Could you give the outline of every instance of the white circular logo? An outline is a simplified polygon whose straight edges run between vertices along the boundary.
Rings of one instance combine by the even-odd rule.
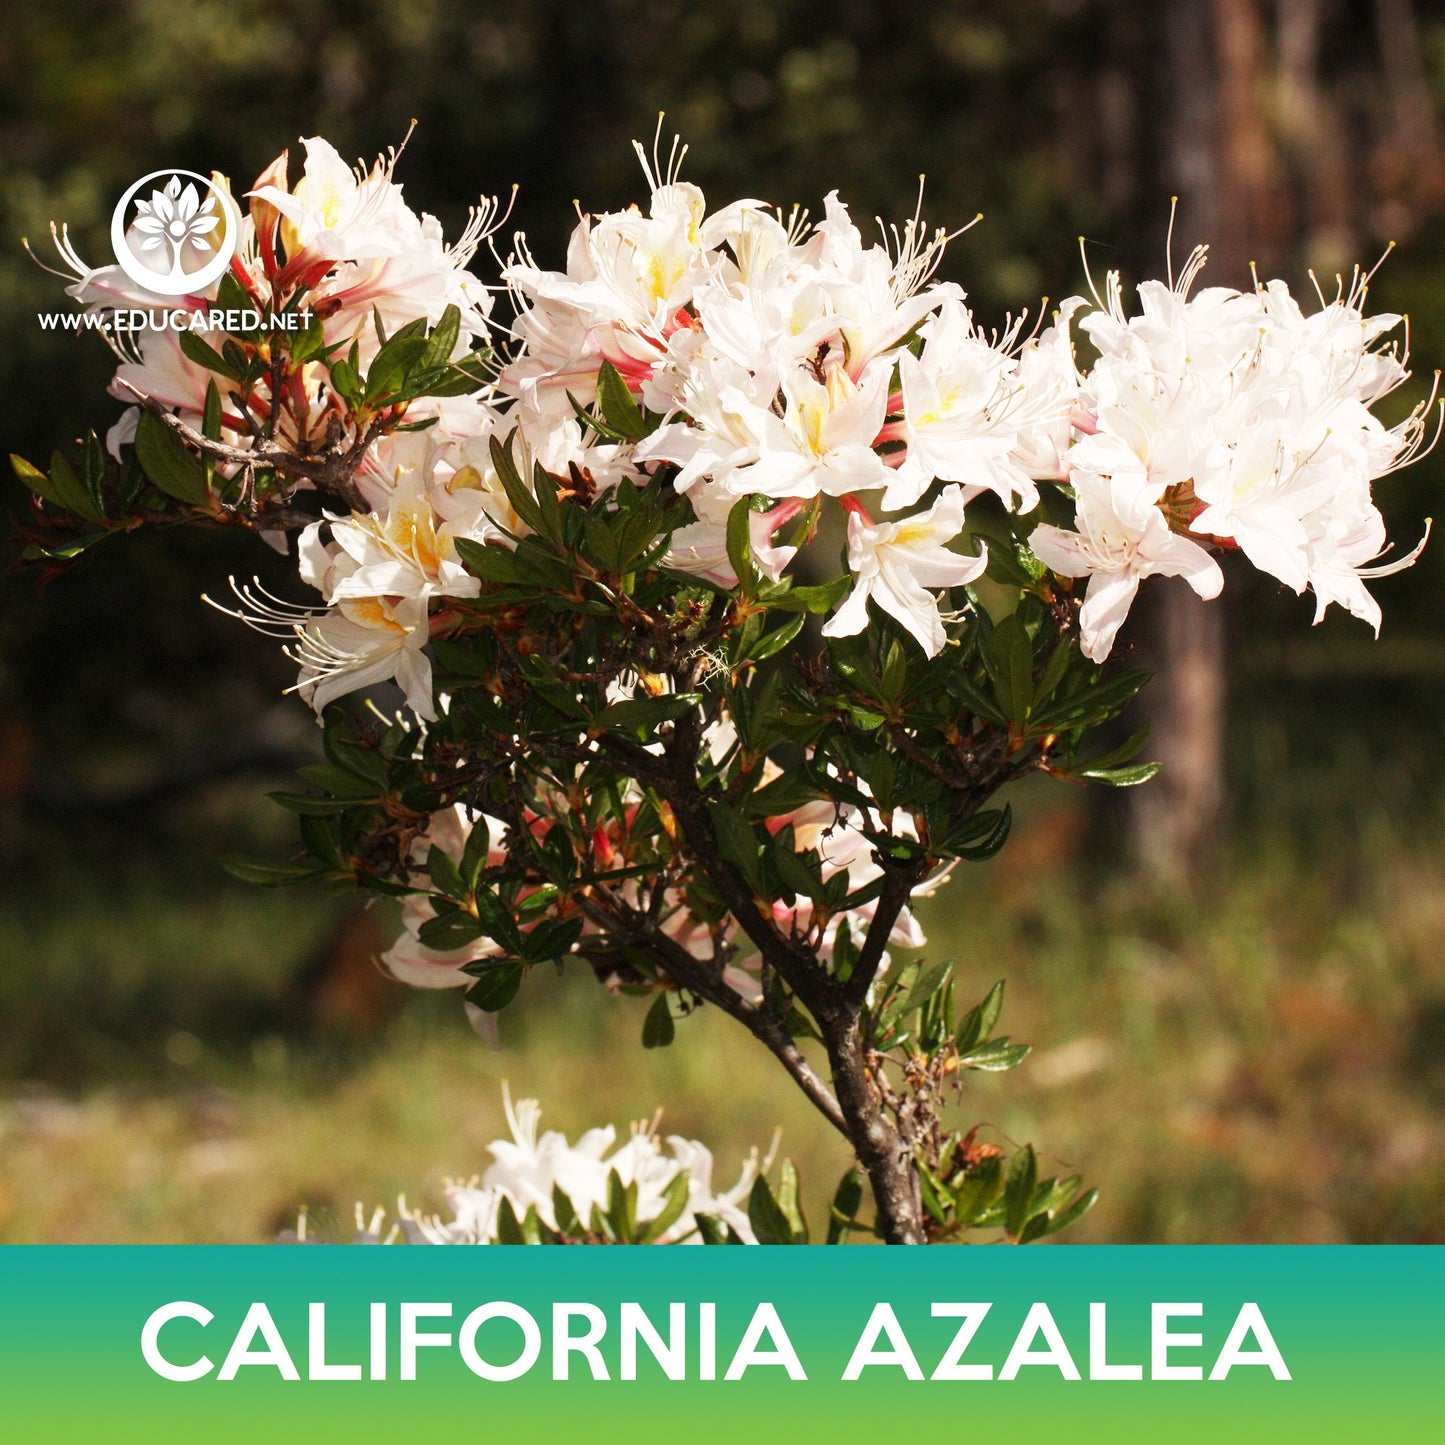
[[[176,296],[201,292],[218,280],[226,270],[237,243],[239,217],[229,193],[204,176],[184,170],[170,169],[150,173],[133,184],[121,199],[112,216],[111,238],[118,265],[134,283],[155,294]],[[135,204],[135,216],[130,216],[132,200]]]

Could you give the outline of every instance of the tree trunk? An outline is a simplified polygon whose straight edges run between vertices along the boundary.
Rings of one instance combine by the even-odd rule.
[[[820,1021],[830,1061],[834,1091],[848,1124],[858,1162],[869,1179],[877,1210],[876,1226],[888,1244],[926,1244],[918,1179],[912,1151],[886,1116],[879,1092],[869,1074],[857,1010],[850,1009],[835,1021]]]
[[[1153,27],[1154,43],[1134,50],[1141,113],[1155,142],[1134,151],[1142,173],[1132,191],[1134,223],[1128,230],[1142,242],[1125,261],[1142,274],[1157,274],[1173,196],[1178,206],[1173,261],[1177,264],[1198,240],[1211,246],[1206,284],[1249,286],[1251,261],[1270,268],[1282,261],[1289,224],[1279,162],[1267,117],[1268,38],[1261,0],[1176,0],[1168,6],[1135,8],[1135,23]],[[1162,764],[1158,780],[1130,796],[1130,839],[1137,865],[1162,885],[1174,884],[1205,867],[1224,813],[1225,634],[1220,605],[1201,601],[1182,581],[1168,580],[1144,591],[1132,637],[1139,662],[1155,674],[1142,702],[1153,727],[1150,753]]]

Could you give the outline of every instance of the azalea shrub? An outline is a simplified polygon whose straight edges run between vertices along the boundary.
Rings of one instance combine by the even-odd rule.
[[[455,988],[475,1015],[504,1011],[538,968],[588,969],[608,994],[643,998],[641,1044],[667,1047],[698,1008],[718,1008],[756,1039],[856,1155],[832,1202],[829,1238],[860,1230],[897,1242],[954,1241],[981,1229],[1023,1242],[1062,1230],[1093,1202],[1081,1179],[1040,1179],[1031,1147],[1005,1155],[945,1108],[976,1070],[1011,1070],[1029,1050],[998,1031],[1004,987],[978,959],[956,967],[929,954],[913,905],[1006,843],[1009,785],[1031,774],[1126,787],[1149,779],[1145,732],[1098,742],[1146,680],[1112,658],[1139,585],[1155,575],[1216,598],[1226,553],[1379,629],[1367,581],[1413,562],[1419,547],[1390,563],[1371,486],[1429,443],[1427,404],[1387,427],[1374,408],[1408,377],[1399,316],[1366,314],[1366,275],[1302,308],[1282,281],[1199,289],[1205,251],[1128,299],[1118,275],[1045,316],[983,329],[959,286],[934,276],[950,236],[913,218],[869,241],[833,193],[816,221],[748,199],[711,211],[677,164],[638,149],[649,193],[639,206],[577,219],[561,271],[543,268],[520,235],[502,257],[497,207],[484,203],[456,243],[405,201],[392,155],[354,172],[323,139],[308,138],[299,176],[285,152],[236,198],[240,245],[218,285],[179,300],[149,296],[116,268],[89,269],[61,234],[75,300],[101,321],[133,308],[176,307],[169,325],[116,334],[118,423],[44,469],[15,462],[33,496],[24,556],[54,571],[112,534],[175,524],[248,528],[297,559],[297,589],[284,599],[240,579],[215,604],[282,642],[321,725],[325,754],[280,801],[298,816],[297,856],[233,869],[257,884],[321,878],[401,899],[402,928],[383,965],[416,988]],[[794,1185],[748,1178],[749,1211],[662,1192],[698,1236],[797,1238]],[[419,1233],[555,1238],[569,1234],[558,1204],[499,1189]],[[589,1237],[642,1237],[623,1170],[566,1214]],[[251,329],[215,330],[216,312],[256,318]],[[484,244],[492,281],[470,269]]]

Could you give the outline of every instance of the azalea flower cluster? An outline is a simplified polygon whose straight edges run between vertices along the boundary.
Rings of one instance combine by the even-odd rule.
[[[216,191],[238,215],[238,237],[230,269],[220,281],[194,294],[162,298],[140,287],[119,265],[93,268],[82,262],[63,233],[58,239],[62,257],[79,278],[67,291],[94,316],[140,308],[142,314],[180,309],[198,320],[214,310],[228,285],[241,304],[260,315],[281,317],[304,309],[322,328],[312,352],[343,351],[355,342],[362,370],[376,353],[384,333],[421,318],[434,325],[449,305],[459,309],[458,357],[487,333],[492,294],[467,268],[496,213],[491,202],[474,208],[463,234],[449,246],[435,217],[416,213],[403,198],[403,187],[392,179],[397,153],[379,159],[366,171],[348,166],[329,142],[315,137],[304,140],[305,168],[293,187],[288,185],[289,152],[282,152],[247,193],[248,208],[240,211],[223,177],[213,175],[213,193],[198,209],[193,184],[178,193],[196,211],[186,224],[214,228]],[[199,432],[208,388],[218,375],[182,347],[182,338],[194,330],[219,354],[225,341],[202,323],[194,327],[172,324],[107,335],[122,356],[109,390],[129,406],[106,438],[113,454],[135,437],[139,398],[150,399]],[[219,441],[245,449],[274,420],[279,438],[296,450],[321,441],[344,410],[319,359],[290,372],[269,371],[226,393]],[[155,217],[144,209],[127,232],[132,246],[143,249],[154,241]]]
[[[1108,656],[1142,579],[1154,575],[1181,576],[1204,599],[1218,596],[1225,580],[1213,551],[1238,550],[1256,567],[1299,592],[1314,591],[1318,619],[1336,602],[1380,631],[1381,611],[1364,582],[1412,565],[1424,543],[1391,564],[1372,566],[1385,546],[1385,524],[1372,498],[1371,482],[1409,463],[1425,441],[1425,405],[1389,429],[1370,410],[1409,377],[1399,349],[1376,344],[1403,321],[1396,315],[1365,316],[1366,279],[1357,273],[1351,287],[1307,316],[1280,280],[1244,293],[1220,287],[1189,294],[1206,256],[1198,249],[1175,284],[1147,281],[1139,287],[1140,312],[1126,316],[1118,275],[1108,277],[1107,300],[1079,323],[1100,356],[1080,385],[1077,438],[1063,457],[1077,512],[1073,530],[1042,524],[1031,533],[1030,545],[1042,562],[1064,577],[1089,577],[1081,618],[1083,649],[1096,662]]]
[[[634,1126],[621,1144],[612,1125],[586,1130],[573,1145],[560,1131],[540,1131],[540,1105],[533,1099],[514,1101],[504,1087],[506,1116],[512,1137],[488,1145],[494,1161],[479,1178],[446,1184],[445,1193],[450,1219],[410,1209],[404,1197],[398,1203],[396,1220],[388,1226],[385,1210],[377,1210],[368,1218],[358,1204],[356,1243],[406,1243],[438,1245],[481,1245],[499,1243],[504,1203],[516,1221],[525,1221],[532,1210],[545,1228],[567,1237],[591,1238],[593,1215],[608,1212],[614,1177],[623,1190],[635,1190],[634,1219],[641,1235],[668,1213],[673,1217],[647,1243],[703,1243],[699,1216],[740,1244],[757,1243],[746,1208],[750,1190],[770,1164],[752,1152],[735,1184],[725,1191],[714,1188],[714,1157],[703,1144],[678,1136],[658,1137],[657,1122]],[[572,1219],[558,1218],[560,1200],[571,1210]],[[304,1215],[296,1233],[302,1243],[308,1234]],[[668,1205],[679,1191],[680,1204]]]
[[[1235,549],[1287,585],[1380,623],[1364,581],[1414,561],[1372,566],[1385,541],[1370,483],[1409,460],[1424,439],[1423,410],[1387,429],[1370,410],[1406,378],[1405,358],[1380,341],[1401,318],[1364,316],[1364,280],[1306,316],[1282,283],[1189,293],[1205,256],[1197,250],[1176,284],[1143,283],[1140,314],[1127,317],[1117,274],[1095,307],[1074,296],[1042,331],[982,332],[957,284],[931,279],[949,237],[913,219],[869,245],[835,192],[816,227],[747,199],[710,213],[700,190],[638,150],[652,191],[645,207],[579,218],[561,272],[539,267],[522,237],[501,274],[516,309],[511,322],[494,320],[490,291],[465,268],[496,216],[484,205],[455,245],[405,203],[390,157],[353,172],[325,140],[310,137],[294,187],[284,153],[251,188],[235,268],[249,299],[273,312],[305,304],[322,322],[325,354],[354,344],[362,371],[392,329],[459,308],[456,357],[490,336],[500,348],[493,381],[476,394],[414,401],[404,430],[382,428],[360,462],[353,515],[328,515],[303,535],[300,574],[325,600],[320,612],[246,595],[247,619],[285,639],[300,667],[299,688],[318,711],[337,696],[394,680],[420,718],[435,718],[427,642],[445,624],[448,602],[478,593],[454,546],[459,538],[506,547],[526,532],[496,475],[490,441],[505,437],[524,479],[534,466],[601,491],[666,470],[695,518],[674,532],[664,564],[728,588],[736,583],[726,544],[726,519],[740,498],[767,500],[749,519],[754,558],[776,580],[798,553],[778,537],[811,503],[845,510],[850,591],[823,628],[830,637],[861,632],[872,601],[935,656],[948,640],[940,591],[977,582],[989,563],[986,547],[968,544],[967,506],[986,492],[1021,514],[1038,506],[1040,482],[1055,483],[1077,509],[1072,528],[1043,523],[1031,535],[1036,556],[1062,578],[1088,578],[1080,627],[1087,656],[1103,661],[1144,577],[1175,574],[1207,598],[1223,587],[1215,552]],[[317,359],[282,377],[268,373],[230,396],[220,440],[245,449],[272,415],[287,446],[313,447],[346,410]],[[142,333],[111,387],[124,399],[149,398],[198,429],[212,373],[167,330]],[[586,424],[606,365],[659,423],[638,441],[609,437]],[[86,272],[71,292],[95,312],[151,301],[115,268]],[[1085,374],[1075,364],[1074,320],[1100,355]],[[112,449],[134,435],[134,406],[110,434]]]

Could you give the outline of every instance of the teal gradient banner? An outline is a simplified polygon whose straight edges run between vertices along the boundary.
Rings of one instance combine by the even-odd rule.
[[[452,1431],[483,1439],[701,1442],[962,1440],[990,1430],[1009,1440],[1168,1441],[1437,1438],[1445,1402],[1445,1251],[1434,1248],[1164,1248],[1066,1246],[1028,1249],[482,1248],[6,1248],[0,1251],[0,1403],[10,1440],[195,1442],[440,1439]]]

